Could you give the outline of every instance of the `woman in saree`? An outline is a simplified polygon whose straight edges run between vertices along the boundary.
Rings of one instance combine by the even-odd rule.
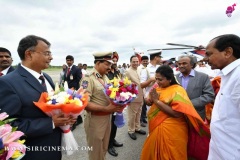
[[[155,76],[158,87],[151,90],[149,94],[149,98],[150,99],[146,100],[147,105],[151,105],[151,106],[148,112],[149,130],[149,134],[144,144],[141,155],[141,160],[188,160],[188,133],[189,123],[197,132],[195,133],[201,133],[204,126],[204,122],[194,108],[184,88],[179,85],[176,80],[174,76],[173,71],[169,66],[164,65],[157,68]],[[206,129],[208,133],[209,133],[209,129]],[[206,158],[208,153],[205,153]]]

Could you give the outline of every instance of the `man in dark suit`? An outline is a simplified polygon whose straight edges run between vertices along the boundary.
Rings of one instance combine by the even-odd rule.
[[[179,69],[180,73],[176,75],[177,79],[182,86],[186,91],[197,112],[198,112],[202,119],[205,120],[206,114],[205,109],[205,105],[211,102],[213,102],[214,98],[214,91],[212,85],[211,85],[209,76],[207,74],[200,72],[194,70],[197,61],[195,60],[193,56],[191,56],[185,55],[187,56],[183,56],[179,57],[178,62]]]
[[[10,65],[12,65],[12,61],[13,61],[11,56],[11,52],[7,49],[2,47],[0,47],[0,76],[3,76],[13,71],[15,69]]]
[[[70,88],[74,88],[72,89],[78,90],[79,88],[79,84],[82,77],[82,73],[80,68],[73,64],[74,62],[74,57],[71,55],[67,55],[69,56],[66,56],[67,69],[65,71],[64,81],[67,81],[69,89]],[[77,125],[81,124],[83,121],[81,115],[79,115],[76,122],[72,127],[72,131],[73,130],[75,129]]]
[[[70,88],[74,88],[72,89],[78,90],[79,88],[79,83],[82,77],[82,73],[80,67],[79,69],[76,65],[72,64],[74,63],[74,57],[70,55],[69,54],[66,58],[67,68],[65,72],[65,75],[64,80],[67,81],[69,89]]]
[[[30,35],[23,38],[19,43],[18,52],[21,62],[15,71],[7,75],[0,78],[0,106],[1,112],[7,112],[10,118],[16,118],[12,125],[18,127],[19,130],[26,134],[24,138],[26,141],[27,151],[23,159],[28,160],[42,160],[44,159],[61,160],[61,150],[58,149],[61,147],[61,136],[62,130],[58,127],[68,124],[72,125],[76,120],[71,117],[63,117],[63,114],[59,114],[52,117],[49,117],[32,103],[38,101],[42,92],[53,90],[54,86],[52,79],[46,74],[42,72],[42,70],[48,68],[53,56],[50,51],[50,43],[46,40],[40,37],[32,35]],[[38,79],[42,76],[42,80]]]

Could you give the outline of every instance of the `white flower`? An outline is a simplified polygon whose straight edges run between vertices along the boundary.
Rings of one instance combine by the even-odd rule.
[[[46,103],[48,104],[52,104],[52,100],[50,100]]]
[[[65,97],[58,97],[57,99],[56,97],[56,102],[60,103],[61,104],[65,104],[63,103],[67,100],[66,99]]]
[[[54,94],[54,91],[53,90],[49,92],[48,94],[51,98]]]
[[[120,96],[125,98],[127,101],[130,97],[131,96],[133,95],[129,92],[122,92],[121,91]]]

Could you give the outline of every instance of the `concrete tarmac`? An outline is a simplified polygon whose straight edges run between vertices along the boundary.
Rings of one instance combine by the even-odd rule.
[[[137,137],[137,140],[132,140],[129,136],[127,130],[127,120],[126,107],[124,110],[124,117],[126,121],[126,123],[122,128],[118,128],[117,131],[116,140],[119,142],[123,143],[123,147],[115,147],[116,151],[118,152],[118,156],[116,157],[111,156],[108,152],[106,155],[106,160],[139,160],[140,158],[141,150],[144,142],[147,136],[147,135],[141,135],[136,133]],[[63,155],[63,160],[88,160],[88,154],[87,152],[88,148],[86,140],[86,136],[83,123],[79,125],[78,125],[74,131],[73,132],[74,136],[76,140],[79,145],[79,150],[74,152],[71,156]],[[148,128],[149,127],[143,127],[141,128],[147,132],[148,135]]]

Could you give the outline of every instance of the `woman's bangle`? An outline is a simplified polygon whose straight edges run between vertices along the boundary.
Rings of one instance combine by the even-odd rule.
[[[160,105],[159,103],[161,102],[158,100],[157,99],[157,104]]]

